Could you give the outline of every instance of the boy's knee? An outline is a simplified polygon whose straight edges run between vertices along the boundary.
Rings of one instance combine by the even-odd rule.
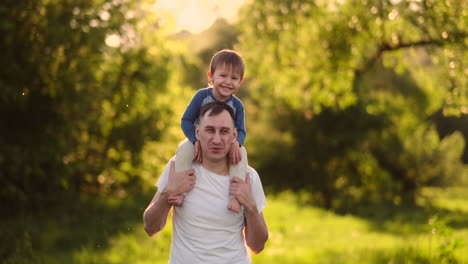
[[[180,145],[179,143],[178,152],[194,152],[195,149],[193,143],[188,140],[185,141],[183,141]]]
[[[240,149],[240,150],[242,157],[247,157],[247,154],[246,149],[243,145]]]
[[[180,144],[177,150],[175,160],[175,171],[177,172],[189,169],[192,167],[192,163],[194,158],[194,153],[195,149],[193,144],[190,141],[186,140]]]
[[[248,163],[247,152],[245,148],[245,147],[242,146],[240,149],[241,157],[241,162]]]

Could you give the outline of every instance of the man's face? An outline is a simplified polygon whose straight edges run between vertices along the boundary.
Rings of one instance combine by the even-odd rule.
[[[196,134],[197,138],[200,142],[201,150],[202,148],[203,159],[212,162],[226,161],[226,157],[233,142],[235,142],[237,135],[237,131],[234,127],[233,120],[227,111],[224,111],[217,115],[209,116],[208,115],[210,111],[205,114],[200,123],[196,128]]]

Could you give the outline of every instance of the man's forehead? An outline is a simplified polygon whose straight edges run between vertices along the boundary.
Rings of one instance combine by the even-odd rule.
[[[224,111],[220,113],[219,114],[210,116],[208,111],[202,119],[200,125],[206,127],[206,126],[215,127],[219,127],[228,128],[232,129],[234,127],[234,123],[230,115],[227,111]]]

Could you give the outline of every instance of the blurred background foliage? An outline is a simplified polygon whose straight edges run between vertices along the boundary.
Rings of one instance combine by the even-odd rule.
[[[310,203],[343,212],[353,211],[356,206],[368,204],[413,202],[421,188],[428,186],[466,185],[468,181],[468,156],[466,141],[468,137],[468,33],[466,1],[369,0],[325,1],[251,1],[240,11],[238,24],[233,25],[220,18],[208,29],[198,34],[183,31],[173,34],[165,28],[163,21],[151,7],[154,1],[142,0],[44,1],[22,0],[4,0],[0,5],[0,45],[4,65],[0,70],[0,112],[2,128],[0,132],[0,196],[6,207],[3,213],[16,211],[19,204],[38,204],[47,193],[72,192],[123,197],[152,190],[157,177],[183,137],[179,124],[180,116],[196,90],[207,85],[206,73],[211,55],[222,48],[234,48],[242,54],[246,63],[246,79],[238,95],[245,103],[248,134],[246,145],[250,162],[260,173],[266,189],[271,193],[289,190],[308,193]]]
[[[443,186],[466,183],[467,177],[466,160],[461,159],[466,151],[465,142],[467,137],[466,124],[468,101],[467,64],[467,11],[462,6],[466,1],[374,1],[370,0],[348,1],[255,1],[241,11],[239,45],[248,67],[247,101],[249,138],[248,143],[250,162],[262,172],[264,182],[274,190],[290,189],[311,191],[313,203],[347,212],[359,204],[388,202],[398,204],[404,201],[414,201],[416,193],[424,186]]]
[[[271,236],[266,252],[253,257],[259,263],[368,263],[460,263],[467,259],[462,237],[467,237],[468,135],[468,35],[466,0],[383,0],[247,1],[234,25],[220,18],[209,28],[199,33],[170,31],[164,18],[154,8],[154,1],[146,0],[5,0],[0,2],[0,47],[3,65],[0,69],[0,197],[2,207],[0,259],[7,263],[150,263],[167,263],[171,234],[170,227],[150,241],[142,231],[141,214],[154,193],[154,183],[184,137],[180,127],[180,117],[195,91],[207,85],[206,71],[213,52],[229,47],[240,52],[246,61],[246,78],[238,94],[245,104],[248,135],[246,143],[250,164],[259,171],[269,200],[265,213]]]
[[[184,101],[183,87],[179,82],[179,69],[186,57],[179,46],[164,38],[156,16],[146,10],[150,2],[118,1],[3,1],[0,8],[2,15],[0,22],[2,37],[1,46],[5,65],[1,71],[1,118],[2,122],[0,160],[3,185],[0,192],[2,199],[26,203],[33,197],[44,193],[71,190],[80,192],[122,195],[129,191],[138,191],[150,181],[154,181],[161,155],[166,161],[166,153],[156,150],[174,135],[169,128],[177,124],[175,113],[180,106],[171,103],[178,100]]]

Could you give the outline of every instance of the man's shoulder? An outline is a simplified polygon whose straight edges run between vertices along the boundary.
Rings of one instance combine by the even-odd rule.
[[[250,175],[251,179],[260,179],[260,177],[257,171],[253,168],[249,166],[247,166],[247,171]]]
[[[194,171],[199,171],[201,167],[201,164],[197,163],[198,162],[193,161],[192,165],[192,169],[196,170]]]
[[[252,172],[257,173],[257,171],[252,167],[248,165],[247,164],[247,168],[248,172]]]

